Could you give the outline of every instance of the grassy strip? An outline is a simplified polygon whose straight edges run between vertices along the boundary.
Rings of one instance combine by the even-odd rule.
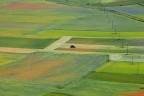
[[[140,74],[144,74],[144,69],[143,71],[144,67],[144,63],[139,63],[133,62],[135,63],[129,62],[107,62],[107,63],[103,65],[96,69],[96,72],[100,72],[113,73],[129,74],[135,74],[139,73]]]
[[[40,39],[26,38],[11,37],[0,37],[0,47],[7,47],[22,48],[30,48],[39,49],[44,48],[52,43],[58,39]]]
[[[114,34],[114,32],[105,32],[91,31],[83,31],[69,30],[47,30],[43,31],[38,34],[37,35],[41,37],[55,37],[70,36],[81,36],[88,37],[86,36],[93,37],[117,37],[120,35],[118,34]],[[121,37],[144,37],[144,32],[121,32]]]
[[[128,44],[130,46],[143,46],[144,44],[143,40],[144,42],[144,38],[137,38],[127,39],[123,38],[125,39],[121,38],[123,39],[111,38],[72,38],[72,39],[67,42],[67,43],[80,44],[90,44],[105,45],[121,45],[119,46],[123,45],[124,46]]]
[[[74,49],[70,48],[57,48],[57,50],[61,50],[70,51],[74,51],[87,52],[100,52],[113,53],[127,53],[127,50],[122,48],[121,50],[119,49],[114,50],[110,49],[93,49],[79,48]],[[143,54],[144,52],[144,50],[138,49],[139,50],[135,49],[129,49],[129,53],[136,53]]]
[[[78,31],[74,30],[76,31],[72,30],[74,31],[70,30],[44,30],[46,31],[42,31],[37,34],[32,34],[34,35],[28,34],[21,34],[17,32],[14,33],[14,35],[11,31],[10,33],[6,32],[1,32],[0,36],[3,37],[3,36],[6,37],[21,37],[25,38],[23,37],[28,38],[60,38],[64,36],[74,36],[89,37],[113,37],[118,38],[118,34],[114,34],[114,32],[104,32],[88,31]],[[121,32],[121,37],[144,37],[144,32]]]
[[[70,48],[57,48],[57,50],[61,50],[70,51],[74,51],[87,52],[101,52],[114,53],[126,53],[126,51],[124,50],[114,50],[100,49],[88,49],[84,48],[86,49],[82,48],[78,48],[74,49]]]
[[[144,75],[138,75],[130,74],[126,74],[112,73],[108,73],[96,72],[92,72],[90,73],[83,78],[86,78],[96,80],[108,81],[117,82],[132,83],[140,83],[144,84],[144,80],[143,82],[144,78]]]

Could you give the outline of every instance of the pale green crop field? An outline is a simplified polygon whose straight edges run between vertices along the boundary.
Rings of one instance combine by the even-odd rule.
[[[25,57],[27,55],[25,54],[18,54],[10,53],[6,53],[0,52],[0,66],[2,66],[13,62]]]
[[[55,37],[70,36],[79,36],[88,37],[86,36],[91,37],[118,37],[119,35],[120,34],[116,34],[113,32],[105,32],[91,31],[82,31],[68,30],[46,30],[44,31],[40,31],[42,32],[38,33],[38,36],[43,37]],[[121,32],[121,37],[144,37],[144,32]]]
[[[139,71],[139,74],[144,74],[144,63],[137,63],[133,62],[135,63],[129,62],[108,62],[95,70],[97,71],[95,72],[103,72],[112,73],[116,73],[131,74],[137,74],[137,71]]]
[[[134,16],[144,19],[144,14],[134,14]]]

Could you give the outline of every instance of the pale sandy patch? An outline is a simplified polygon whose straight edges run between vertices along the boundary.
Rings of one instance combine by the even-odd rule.
[[[4,47],[0,47],[0,52],[4,52],[17,53],[31,53],[37,51],[37,49],[33,49],[23,48],[14,48]]]

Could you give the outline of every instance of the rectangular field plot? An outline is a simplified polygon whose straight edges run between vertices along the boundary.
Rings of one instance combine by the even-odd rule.
[[[129,74],[114,73],[110,73],[96,72],[93,72],[89,73],[89,74],[85,76],[85,78],[95,80],[105,81],[116,82],[131,83],[135,83],[144,84],[144,80],[143,82],[144,78],[144,75]]]
[[[123,38],[118,40],[118,38],[72,38],[72,39],[67,42],[67,43],[80,44],[88,44],[103,45],[122,45],[120,44],[127,45],[128,44],[130,46],[144,46],[144,41],[143,43],[144,39],[144,38]]]
[[[121,48],[115,49],[106,49],[107,47],[103,49],[104,48],[96,49],[98,48],[94,49],[87,49],[86,47],[84,48],[58,48],[55,50],[60,50],[69,51],[73,51],[86,52],[96,52],[109,53],[127,53],[127,49],[125,48],[119,49]],[[129,53],[134,53],[143,54],[144,53],[144,49],[129,49]],[[84,45],[87,46],[89,45]]]
[[[95,69],[97,70],[94,72],[92,72],[87,75],[86,74],[86,78],[97,80],[108,81],[119,82],[134,83],[144,83],[144,63],[140,63],[124,62],[109,62],[105,64]]]
[[[140,63],[136,62],[138,63],[134,62],[135,63],[129,62],[109,62],[96,69],[96,72],[103,72],[112,73],[116,73],[131,74],[137,74],[138,71],[138,74],[144,74],[144,63]]]
[[[93,70],[98,66],[106,62],[108,58],[108,56],[102,55],[95,55],[87,54],[83,55],[77,54],[59,53],[34,53],[22,59],[18,62],[16,62],[0,68],[0,78],[10,78],[24,80],[35,80],[49,82],[49,83],[52,82],[58,83],[59,82],[67,83],[79,78],[85,75],[92,70]],[[14,75],[11,75],[12,74]]]
[[[30,48],[37,49],[41,49],[46,47],[58,39],[39,39],[29,38],[25,38],[11,37],[0,37],[0,47],[6,47],[21,48]]]

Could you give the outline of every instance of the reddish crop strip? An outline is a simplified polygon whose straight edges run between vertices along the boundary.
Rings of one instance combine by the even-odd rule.
[[[121,96],[144,96],[144,92],[135,92],[133,93],[129,93]]]

